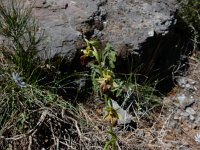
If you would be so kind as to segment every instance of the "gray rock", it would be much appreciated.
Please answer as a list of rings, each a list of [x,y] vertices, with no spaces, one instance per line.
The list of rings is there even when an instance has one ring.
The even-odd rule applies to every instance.
[[[167,127],[171,129],[178,129],[179,127],[177,120],[171,120],[168,125]]]
[[[98,7],[98,3],[91,0],[80,0],[82,1],[76,0],[72,1],[72,0],[45,0],[41,1],[37,1],[34,7],[33,13],[35,17],[38,21],[42,31],[44,32],[44,38],[46,38],[45,42],[41,44],[39,48],[42,50],[45,49],[47,54],[46,58],[52,58],[58,52],[61,56],[65,56],[66,61],[70,63],[71,62],[73,61],[75,57],[77,52],[76,43],[80,38],[81,40],[81,32],[77,30],[81,26],[86,22],[94,18],[90,18],[95,14],[99,13]]]
[[[189,116],[191,117],[189,117],[191,121],[194,121],[195,119],[196,118],[192,115]]]
[[[130,65],[133,67],[142,66],[140,72],[143,74],[147,74],[154,68],[156,63],[158,68],[162,68],[159,73],[164,72],[170,68],[170,64],[175,62],[175,48],[172,44],[173,37],[169,37],[173,34],[171,29],[176,25],[175,13],[177,8],[177,1],[175,0],[166,1],[160,0],[133,0],[135,1],[127,0],[109,0],[105,6],[102,6],[107,10],[106,25],[102,31],[103,35],[102,39],[107,42],[111,43],[117,51],[120,58],[117,63],[120,64],[118,68],[121,70],[123,67],[124,71],[129,64],[127,64],[127,59],[130,55],[133,59],[135,64]],[[156,46],[161,45],[158,47]]]
[[[129,53],[134,54],[142,54],[142,51],[137,51],[141,48],[141,44],[145,42],[156,35],[166,36],[170,31],[170,27],[175,24],[174,17],[177,7],[176,0],[165,1],[161,0],[138,0],[134,1],[128,0],[122,1],[124,0],[95,0],[64,0],[37,0],[34,8],[34,16],[39,22],[41,27],[45,32],[45,34],[49,41],[47,45],[43,44],[41,48],[49,49],[50,52],[48,52],[50,57],[55,55],[55,53],[61,53],[68,56],[70,61],[72,61],[76,53],[76,43],[81,36],[81,31],[87,35],[96,36],[104,41],[109,42],[113,45],[122,57]],[[27,4],[31,2],[27,0]]]
[[[142,43],[150,37],[154,36],[154,34],[159,34],[166,35],[169,31],[169,26],[171,25],[174,18],[173,13],[176,8],[176,1],[172,0],[170,1],[164,2],[160,0],[137,0],[133,1],[129,0],[109,0],[105,6],[107,10],[108,14],[106,21],[108,22],[106,27],[104,29],[105,34],[104,37],[116,47],[122,44],[124,45],[129,45],[133,48],[129,49],[133,54],[135,49],[139,49],[141,43]]]
[[[179,120],[179,116],[180,118],[179,114],[176,113],[174,116],[174,120]]]
[[[181,115],[181,116],[188,117],[190,114],[186,112],[182,112]]]
[[[185,87],[187,83],[187,81],[185,77],[178,77],[177,81],[176,79],[178,85],[183,88],[185,88]]]
[[[185,87],[189,89],[191,86],[190,84],[186,84]]]
[[[82,34],[86,35],[87,38],[94,37],[101,40],[104,44],[108,42],[112,44],[118,53],[118,57],[124,59],[118,59],[117,65],[119,69],[122,64],[124,69],[128,68],[127,60],[130,55],[134,60],[134,64],[130,65],[134,67],[139,65],[143,66],[140,72],[146,74],[152,70],[156,70],[156,67],[161,68],[160,72],[168,70],[170,71],[171,65],[177,62],[177,56],[180,49],[184,49],[184,45],[180,45],[180,43],[186,43],[187,39],[185,41],[181,42],[184,38],[182,38],[182,32],[176,31],[175,28],[178,24],[176,19],[177,1],[173,0],[166,1],[162,0],[92,0],[36,0],[33,11],[33,15],[38,21],[40,27],[39,33],[44,33],[44,42],[42,42],[38,48],[41,50],[40,56],[44,58],[53,58],[55,54],[59,54],[58,56],[65,57],[62,62],[65,68],[72,66],[72,65],[79,66],[78,59],[80,55],[80,49],[84,47],[82,39]],[[34,0],[25,0],[27,5],[33,4]]]
[[[186,77],[178,77],[176,80],[178,85],[182,88],[189,90],[190,92],[194,92],[197,91],[197,87],[194,86],[198,83],[197,82],[193,80]]]
[[[142,130],[136,130],[136,135],[140,138],[144,138],[145,134],[146,133]]]
[[[188,83],[192,85],[196,85],[197,83],[198,82],[192,79],[188,79]]]
[[[190,114],[191,115],[195,115],[196,113],[193,108],[189,107],[187,109],[186,107],[186,112]]]
[[[177,96],[177,98],[179,102],[179,104],[182,109],[187,109],[185,108],[191,105],[195,102],[194,98],[189,98],[184,95],[185,94],[181,94]]]
[[[196,118],[195,123],[198,124],[200,127],[200,114],[198,112]]]

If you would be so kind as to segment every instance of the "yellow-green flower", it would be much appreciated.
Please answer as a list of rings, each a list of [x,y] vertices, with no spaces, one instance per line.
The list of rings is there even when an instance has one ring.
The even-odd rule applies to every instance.
[[[80,58],[80,60],[82,65],[86,65],[89,61],[89,57],[92,57],[93,55],[93,51],[90,45],[88,43],[87,46],[85,50],[80,50],[84,53],[83,54]]]
[[[103,77],[98,79],[98,81],[100,84],[100,88],[102,92],[102,93],[106,93],[110,91],[113,87],[117,87],[118,86],[113,80],[113,72],[109,70],[104,70],[103,73]]]
[[[108,107],[107,110],[107,114],[104,119],[106,121],[110,123],[113,127],[116,126],[118,121],[119,117],[115,109],[111,107]]]
[[[90,45],[88,45],[85,50],[80,50],[84,53],[83,54],[89,57],[92,57],[93,55],[93,51]]]

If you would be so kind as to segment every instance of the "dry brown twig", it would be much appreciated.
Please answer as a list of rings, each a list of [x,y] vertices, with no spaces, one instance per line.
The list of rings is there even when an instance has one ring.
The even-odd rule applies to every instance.
[[[28,150],[31,150],[32,140],[32,136],[29,136],[29,141]]]
[[[36,132],[37,130],[41,125],[44,121],[48,113],[47,109],[46,111],[45,109],[42,113],[42,115],[41,115],[39,120],[35,127],[27,132],[26,134],[16,135],[12,137],[6,138],[3,136],[1,136],[1,139],[10,140],[11,140],[15,141],[20,140],[28,136],[33,136]]]

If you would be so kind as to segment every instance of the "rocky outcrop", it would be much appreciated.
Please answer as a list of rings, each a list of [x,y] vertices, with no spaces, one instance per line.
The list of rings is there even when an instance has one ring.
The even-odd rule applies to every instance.
[[[181,29],[180,29],[176,18],[177,4],[176,0],[170,0],[166,1],[162,0],[37,0],[34,6],[33,15],[38,20],[40,27],[40,32],[44,32],[44,42],[39,46],[40,50],[46,50],[39,53],[46,58],[50,58],[63,56],[62,62],[64,71],[72,70],[80,65],[79,63],[80,49],[85,46],[82,41],[82,35],[84,34],[88,38],[95,37],[105,43],[107,42],[111,43],[118,53],[118,60],[117,64],[118,68],[123,68],[125,69],[120,71],[126,71],[129,66],[135,68],[140,66],[140,72],[144,74],[148,74],[153,70],[160,69],[164,72],[180,60],[180,55],[184,50],[187,44],[187,39]],[[26,0],[28,5],[33,1]],[[131,65],[128,59],[133,59]]]
[[[82,44],[80,41],[82,41],[82,34],[87,34],[85,35],[91,36],[96,28],[97,29],[102,30],[103,28],[101,21],[101,19],[104,15],[102,10],[100,10],[100,6],[104,4],[106,1],[99,0],[95,1],[91,0],[73,0],[75,1],[69,0],[37,0],[34,5],[32,1],[25,0],[27,5],[33,5],[34,9],[33,10],[33,15],[39,23],[40,28],[37,34],[43,34],[43,42],[40,43],[39,50],[41,49],[40,56],[46,59],[49,58],[54,58],[54,60],[58,59],[62,59],[61,66],[65,66],[63,68],[67,69],[66,71],[72,70],[73,63],[75,62],[75,59],[78,54]]]

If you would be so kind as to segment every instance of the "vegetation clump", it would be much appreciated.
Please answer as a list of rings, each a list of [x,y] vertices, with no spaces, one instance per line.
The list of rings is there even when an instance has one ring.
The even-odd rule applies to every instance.
[[[196,0],[179,0],[180,4],[180,9],[179,14],[187,24],[190,28],[193,35],[193,41],[195,44],[196,45],[200,46],[200,8],[199,10],[200,6],[200,1]]]
[[[90,59],[87,57],[92,57],[94,58],[94,62],[90,63],[88,61],[90,68],[91,66],[92,71],[91,75],[94,87],[96,90],[105,101],[106,107],[106,116],[103,118],[109,123],[110,127],[108,133],[113,137],[105,144],[104,149],[107,150],[111,149],[116,150],[116,145],[117,137],[113,130],[113,127],[117,125],[117,122],[119,117],[116,111],[113,107],[111,99],[112,98],[108,95],[117,87],[118,87],[117,83],[114,80],[114,74],[112,70],[115,66],[114,65],[115,60],[116,62],[115,52],[109,44],[108,44],[104,50],[100,49],[99,48],[99,43],[96,41],[89,41],[85,39],[87,45],[85,50],[82,50],[83,54],[80,59],[83,65],[87,65],[87,64],[86,60]]]
[[[114,127],[118,126],[119,118],[121,117],[116,108],[114,108],[112,101],[118,99],[119,103],[122,103],[122,105],[128,105],[134,109],[141,110],[139,111],[145,110],[148,115],[149,108],[159,106],[156,104],[160,104],[159,100],[156,96],[153,97],[155,90],[148,85],[144,86],[137,84],[132,78],[134,77],[131,72],[127,81],[122,80],[122,78],[116,76],[114,72],[116,59],[116,52],[110,44],[107,44],[103,50],[98,41],[94,40],[89,40],[85,39],[86,44],[86,48],[82,51],[83,55],[80,58],[82,65],[85,65],[91,69],[91,79],[93,83],[94,92],[95,92],[97,96],[104,100],[105,107],[104,109],[106,112],[104,116],[104,121],[108,122],[110,127],[107,133],[111,135],[111,139],[107,141],[104,147],[104,150],[111,150],[109,149],[117,150],[117,144],[118,136],[114,131]],[[140,116],[139,114],[136,115]],[[128,75],[123,75],[126,76]]]
[[[56,142],[56,137],[61,136],[65,131],[58,130],[57,127],[64,130],[69,126],[74,126],[73,124],[78,121],[72,118],[78,118],[78,114],[76,108],[57,94],[52,92],[52,88],[45,88],[38,84],[40,72],[39,71],[43,64],[37,55],[38,52],[36,47],[40,41],[40,36],[36,34],[38,29],[36,22],[31,16],[31,7],[25,7],[23,1],[10,0],[7,6],[2,0],[0,3],[0,38],[5,40],[1,43],[0,52],[0,149],[38,149],[47,148],[60,143]],[[64,134],[68,136],[69,132]]]

